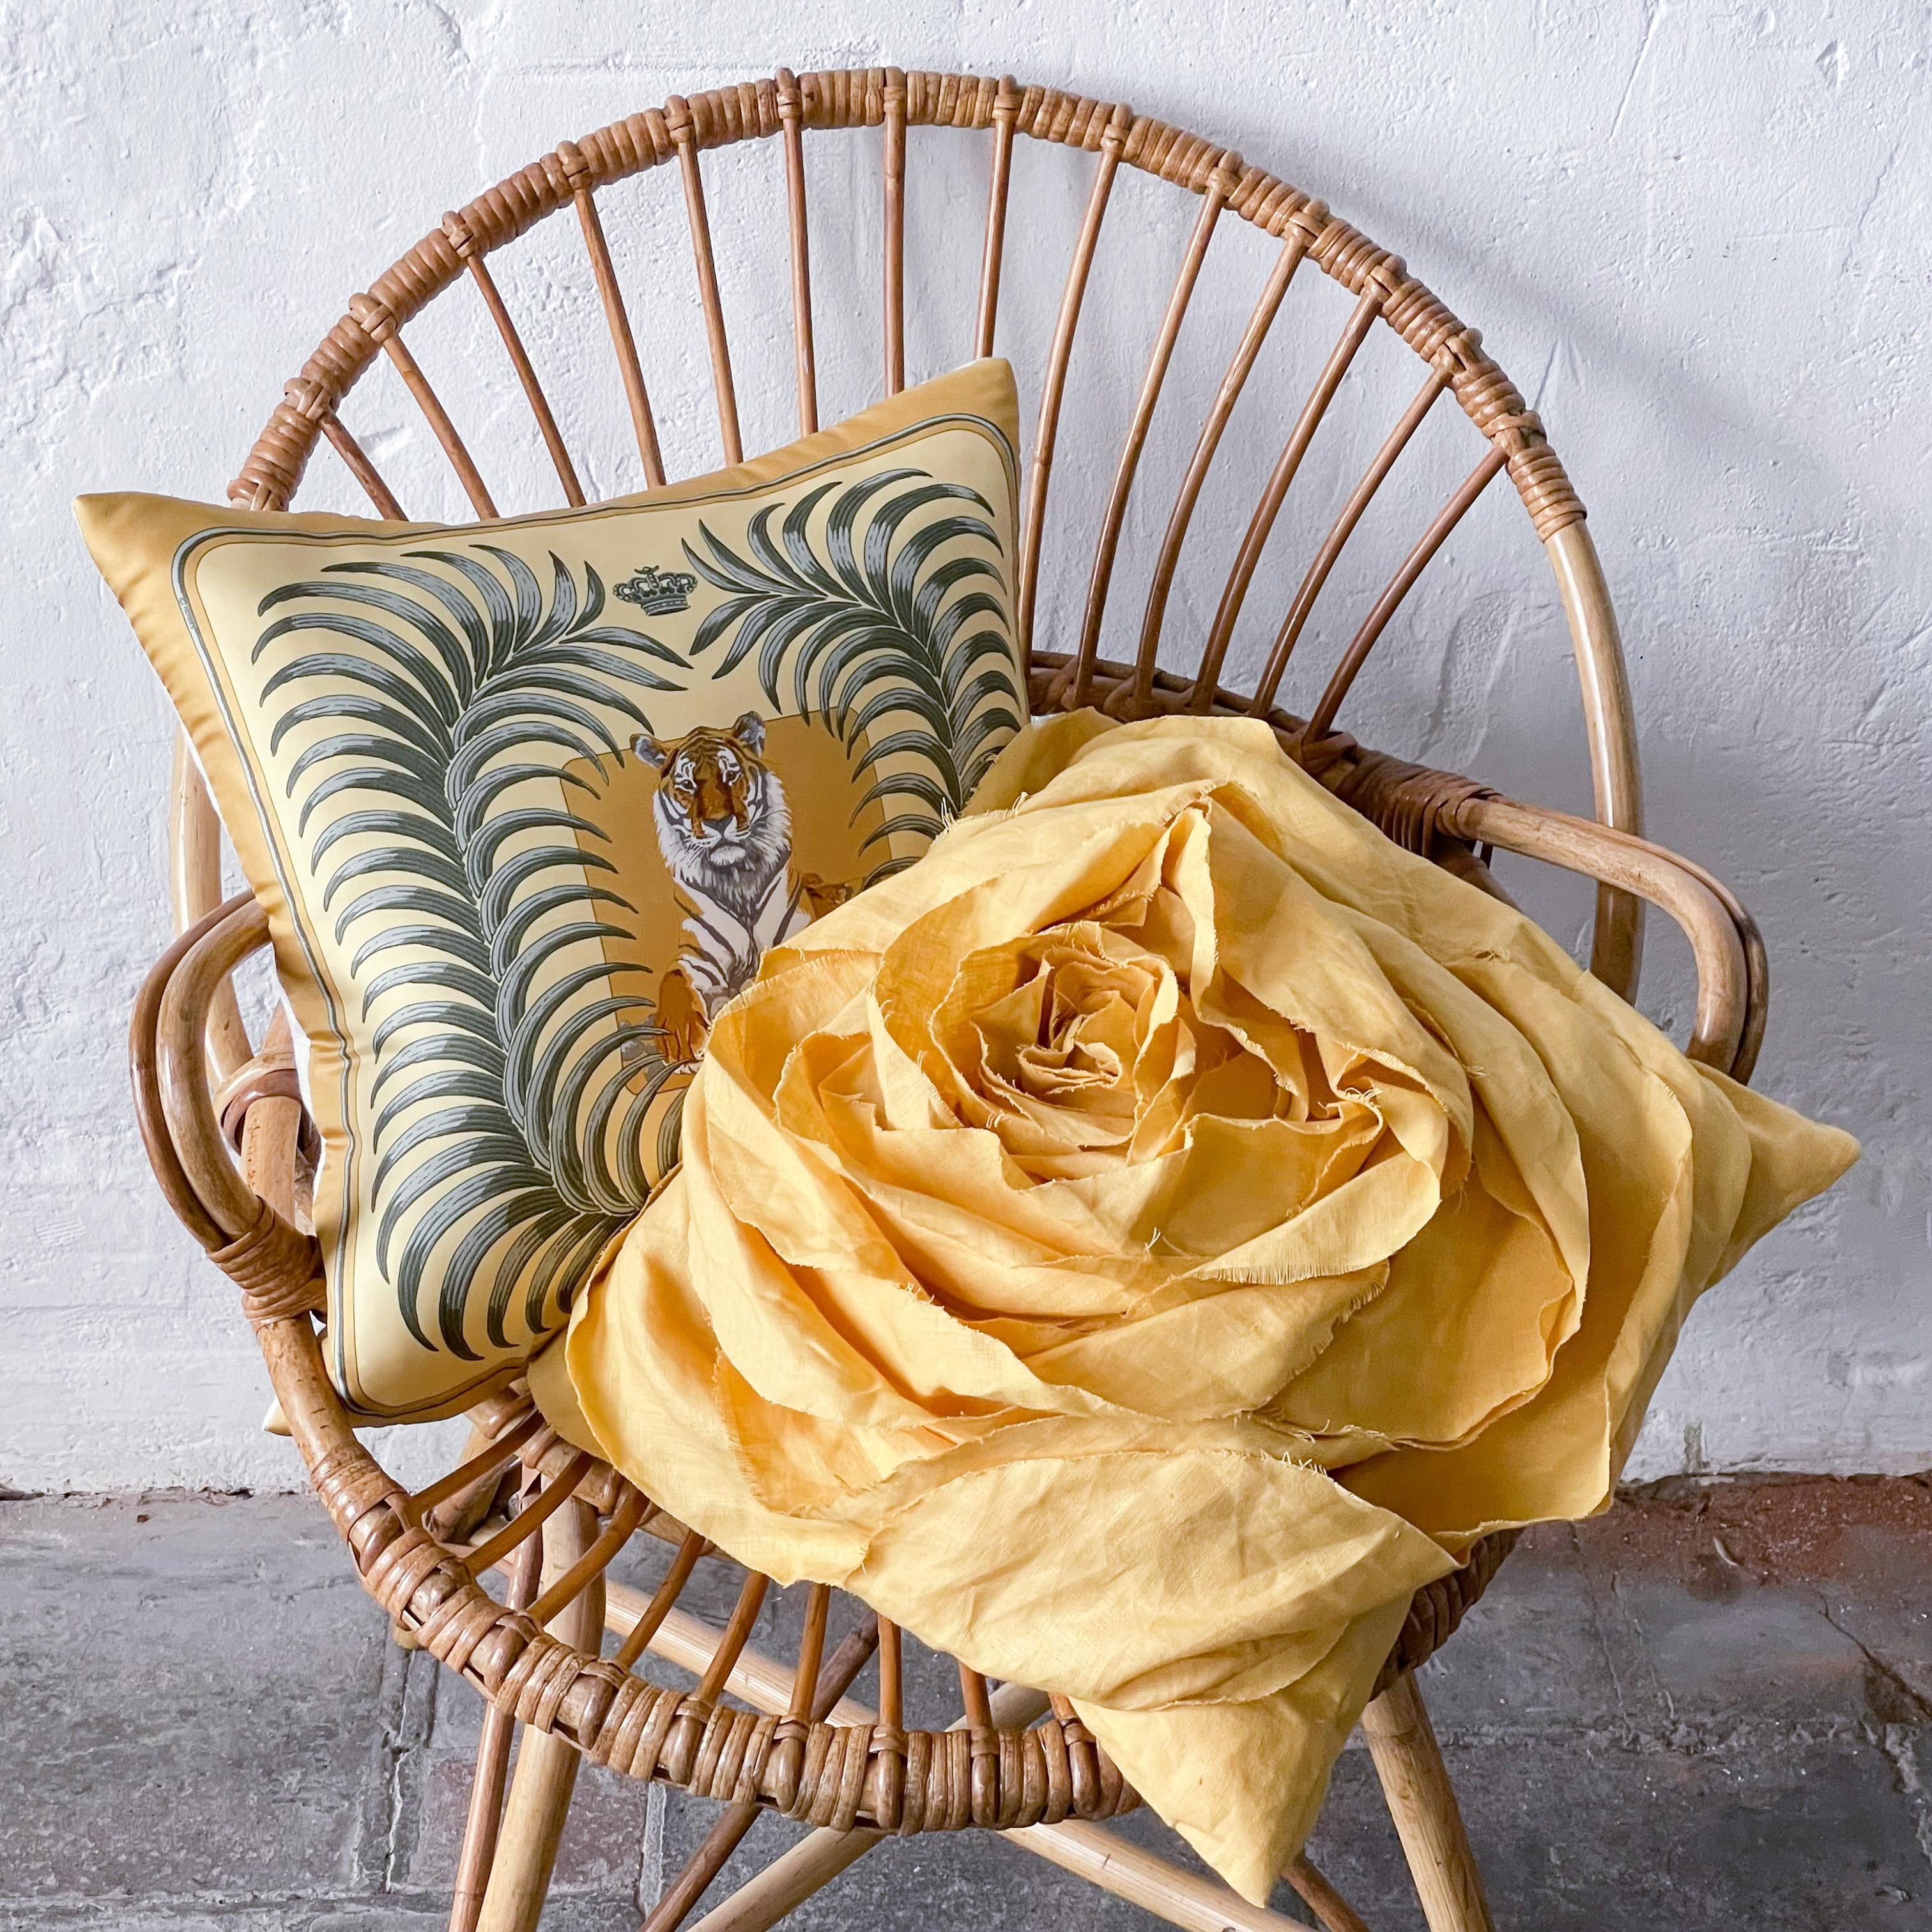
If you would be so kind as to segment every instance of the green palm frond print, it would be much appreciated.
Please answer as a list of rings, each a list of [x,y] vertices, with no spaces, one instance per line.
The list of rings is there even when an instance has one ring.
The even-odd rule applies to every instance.
[[[577,808],[602,790],[631,732],[652,728],[632,693],[682,690],[682,657],[614,615],[595,569],[576,575],[553,555],[549,585],[509,550],[478,544],[408,553],[404,561],[342,562],[265,597],[253,662],[286,638],[302,640],[263,685],[262,705],[275,716],[269,750],[302,730],[286,785],[337,943],[352,947],[364,1023],[372,1023],[375,1258],[416,1342],[477,1361],[464,1316],[482,1293],[489,1343],[507,1348],[513,1315],[530,1334],[555,1325],[579,1274],[649,1192],[642,1148],[676,1132],[676,1066],[659,1052],[644,968],[608,958],[606,940],[635,950],[634,908],[606,882],[616,868],[594,847],[607,836]],[[419,1306],[436,1256],[434,1317]]]
[[[776,709],[788,674],[791,710],[821,718],[850,751],[862,746],[854,776],[873,780],[853,810],[879,804],[887,814],[864,842],[877,846],[903,832],[930,840],[959,813],[1023,714],[1005,630],[1000,542],[986,500],[976,491],[903,466],[806,490],[790,506],[770,504],[751,518],[741,556],[701,524],[702,549],[686,544],[688,560],[724,598],[704,617],[691,650],[694,658],[729,636],[714,677],[726,676],[754,651],[764,694]],[[913,861],[883,858],[867,875],[868,884]],[[922,519],[919,514],[941,503],[962,506]]]

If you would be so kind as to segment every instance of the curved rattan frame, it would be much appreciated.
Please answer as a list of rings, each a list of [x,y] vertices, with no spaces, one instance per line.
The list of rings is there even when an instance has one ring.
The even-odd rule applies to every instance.
[[[1505,468],[1550,555],[1576,650],[1598,816],[1604,824],[1641,834],[1640,783],[1632,709],[1612,608],[1576,495],[1537,416],[1480,340],[1402,262],[1310,196],[1216,144],[1126,107],[1012,80],[879,68],[778,76],[669,101],[559,147],[445,218],[357,297],[291,381],[229,490],[231,500],[254,508],[286,507],[318,439],[333,442],[381,514],[400,516],[401,507],[336,414],[340,404],[379,354],[387,356],[424,413],[480,517],[496,513],[474,460],[401,339],[402,326],[467,273],[490,308],[571,501],[582,491],[542,389],[486,264],[488,255],[567,206],[578,214],[613,336],[648,484],[664,480],[649,392],[594,199],[598,188],[675,161],[684,179],[728,460],[740,454],[735,396],[698,156],[721,145],[782,136],[788,147],[800,428],[817,427],[802,133],[878,126],[885,131],[884,382],[889,393],[904,384],[904,188],[906,130],[922,126],[992,133],[995,140],[975,351],[992,352],[1004,248],[1011,146],[1020,135],[1096,154],[1094,188],[1068,279],[1031,464],[1020,601],[1028,632],[1066,365],[1114,173],[1120,166],[1143,170],[1202,199],[1200,226],[1178,276],[1118,476],[1072,688],[1084,701],[1126,493],[1214,222],[1225,209],[1285,243],[1183,478],[1142,628],[1134,695],[1148,703],[1174,561],[1227,420],[1297,268],[1306,260],[1358,298],[1358,307],[1294,428],[1232,577],[1190,702],[1204,710],[1214,692],[1235,612],[1303,453],[1366,334],[1377,322],[1394,330],[1426,366],[1426,382],[1338,520],[1281,630],[1254,701],[1267,710],[1313,599],[1368,500],[1438,394],[1447,389],[1488,442],[1488,452],[1426,531],[1352,642],[1312,721],[1319,736],[1407,590],[1494,475]],[[1600,898],[1592,968],[1620,992],[1633,991],[1640,932],[1635,902],[1609,891]]]
[[[994,346],[1013,142],[1020,135],[1092,152],[1096,172],[1044,379],[1023,529],[1019,602],[1028,634],[1066,370],[1113,178],[1124,164],[1201,198],[1114,479],[1076,649],[1028,652],[1035,711],[1093,702],[1120,717],[1184,710],[1267,718],[1288,753],[1400,842],[1486,885],[1476,848],[1504,848],[1567,868],[1598,883],[1594,970],[1626,994],[1634,987],[1641,902],[1661,907],[1690,937],[1699,978],[1693,1055],[1748,1078],[1763,1028],[1764,952],[1748,914],[1710,875],[1643,841],[1630,701],[1610,602],[1577,499],[1534,412],[1467,328],[1393,256],[1314,200],[1215,144],[1115,105],[988,78],[877,69],[778,77],[671,102],[560,148],[451,215],[351,303],[285,392],[229,492],[238,503],[286,507],[317,442],[328,441],[384,516],[401,507],[338,412],[361,374],[384,356],[413,396],[479,516],[495,514],[488,484],[401,336],[404,324],[460,280],[473,284],[496,325],[569,502],[584,501],[575,469],[485,257],[547,215],[572,207],[580,221],[649,483],[664,479],[647,387],[594,196],[611,182],[674,161],[681,172],[727,458],[742,448],[698,155],[729,142],[778,137],[785,148],[800,428],[818,422],[802,135],[810,129],[883,128],[884,386],[903,385],[905,132],[918,125],[988,134],[993,147],[975,352]],[[515,1384],[472,1410],[472,1452],[457,1470],[412,1496],[362,1448],[328,1378],[318,1342],[321,1255],[298,1206],[304,1125],[284,1036],[251,1050],[230,984],[236,966],[266,942],[266,919],[247,896],[219,904],[219,826],[190,760],[178,756],[172,792],[176,939],[143,987],[132,1027],[137,1113],[155,1172],[176,1215],[242,1290],[281,1407],[315,1488],[400,1636],[463,1674],[490,1702],[454,1923],[478,1924],[500,1825],[512,1725],[528,1726],[525,1760],[566,1798],[576,1755],[720,1799],[731,1808],[649,1925],[676,1925],[763,1808],[842,1834],[812,1868],[815,1884],[872,1841],[868,1832],[1042,1826],[1022,1842],[1186,1924],[1286,1924],[1120,1842],[1080,1835],[1135,1800],[1067,1705],[962,1671],[962,1720],[946,1731],[904,1727],[896,1630],[869,1616],[827,1657],[827,1592],[813,1591],[796,1662],[780,1666],[748,1646],[766,1580],[747,1576],[728,1627],[712,1630],[676,1607],[680,1588],[707,1548],[610,1470],[555,1438]],[[1371,752],[1334,728],[1341,699],[1410,586],[1488,482],[1507,470],[1549,556],[1576,650],[1599,824],[1507,800],[1475,782]],[[1197,673],[1182,678],[1158,663],[1166,608],[1201,485],[1274,316],[1304,260],[1356,296],[1355,310],[1293,425],[1238,554]],[[1142,447],[1208,240],[1228,211],[1283,244],[1181,479],[1130,664],[1100,658],[1100,618]],[[1336,517],[1282,623],[1254,694],[1217,683],[1246,584],[1309,442],[1360,344],[1377,322],[1394,329],[1424,363],[1424,382]],[[1366,616],[1309,721],[1275,704],[1282,670],[1342,545],[1431,404],[1447,391],[1482,435],[1484,453]],[[1370,1734],[1435,1926],[1478,1924],[1454,1896],[1480,1888],[1444,1834],[1442,1794],[1398,1802],[1396,1784],[1441,1774],[1408,1674],[1444,1640],[1493,1574],[1511,1539],[1498,1536],[1418,1598],[1378,1684]],[[665,1586],[648,1603],[607,1581],[610,1559],[640,1532],[676,1544]],[[813,1888],[794,1872],[704,1922],[750,1932]],[[532,1923],[548,1864],[538,1855],[505,1901],[491,1889],[488,1932]],[[1360,1924],[1305,1862],[1289,1875],[1331,1929]],[[648,1649],[693,1671],[694,1690],[666,1689],[632,1669]],[[881,1709],[866,1712],[845,1694],[876,1648]],[[1432,1902],[1418,1845],[1447,1888]],[[493,1568],[508,1579],[501,1600],[482,1587]]]

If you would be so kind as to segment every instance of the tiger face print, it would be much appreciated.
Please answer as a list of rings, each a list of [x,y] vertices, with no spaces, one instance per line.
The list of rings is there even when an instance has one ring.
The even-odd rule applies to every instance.
[[[704,726],[668,742],[641,734],[633,742],[637,755],[660,772],[654,803],[660,841],[667,862],[681,884],[704,887],[741,874],[740,888],[772,877],[773,860],[781,866],[789,852],[789,819],[782,786],[762,757],[766,728],[756,713],[747,712],[728,730]]]
[[[756,753],[764,740],[763,722],[748,713],[729,733],[703,727],[670,745],[649,740],[655,762],[664,772],[661,791],[669,790],[674,808],[682,814],[692,842],[700,844],[727,832],[741,832],[748,824],[758,778],[765,771]]]
[[[638,756],[659,772],[653,807],[660,848],[676,883],[691,898],[722,905],[748,922],[785,872],[790,854],[790,821],[782,785],[763,757],[766,736],[764,722],[755,712],[747,712],[728,730],[704,726],[669,742],[640,734],[633,743]]]

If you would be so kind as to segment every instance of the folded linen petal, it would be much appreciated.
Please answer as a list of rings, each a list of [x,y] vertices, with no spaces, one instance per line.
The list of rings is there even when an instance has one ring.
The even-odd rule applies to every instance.
[[[759,982],[722,1016],[686,1106],[683,1164],[577,1302],[565,1348],[538,1358],[532,1383],[647,1492],[735,1556],[776,1578],[832,1582],[980,1670],[1067,1695],[1142,1795],[1246,1896],[1259,1901],[1299,1846],[1412,1596],[1491,1528],[1603,1508],[1688,1304],[1779,1218],[1841,1174],[1856,1144],[1690,1062],[1514,910],[1391,844],[1292,764],[1263,724],[1178,718],[1115,728],[1088,712],[1032,729],[1006,753],[967,817],[917,862],[767,956]]]

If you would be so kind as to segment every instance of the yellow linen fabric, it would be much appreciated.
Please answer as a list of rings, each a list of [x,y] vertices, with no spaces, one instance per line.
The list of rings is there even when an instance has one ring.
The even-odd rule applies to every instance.
[[[1601,1508],[1687,1306],[1765,1231],[1850,1165],[1856,1144],[1689,1061],[1524,916],[1388,842],[1289,762],[1263,724],[1177,718],[1116,728],[1088,712],[1028,731],[1002,757],[974,807],[919,861],[777,949],[718,1025],[687,1105],[682,1166],[577,1303],[564,1348],[538,1358],[533,1381],[650,1495],[749,1565],[848,1587],[920,1637],[988,1673],[1066,1694],[1137,1789],[1244,1895],[1260,1901],[1299,1845],[1412,1594],[1492,1526]]]

